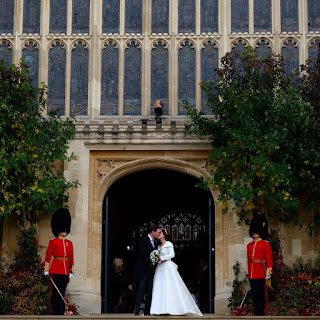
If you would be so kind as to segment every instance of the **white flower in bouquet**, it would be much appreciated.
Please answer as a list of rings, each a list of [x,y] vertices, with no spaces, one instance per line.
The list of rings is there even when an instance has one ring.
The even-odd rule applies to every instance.
[[[158,250],[153,250],[150,254],[150,261],[152,265],[156,265],[158,263],[159,257],[161,253],[161,249],[156,249]]]

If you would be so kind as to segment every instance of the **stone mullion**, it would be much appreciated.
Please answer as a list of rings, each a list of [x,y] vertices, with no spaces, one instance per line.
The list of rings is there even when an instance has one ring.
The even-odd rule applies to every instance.
[[[231,32],[231,0],[220,0],[219,3],[219,10],[221,14],[221,43],[219,53],[219,61],[230,49],[229,37]]]
[[[201,31],[201,0],[195,0],[195,20],[196,18],[195,25],[195,33],[198,35],[200,35]]]
[[[179,49],[178,44],[178,40],[174,35],[172,38],[171,60],[171,79],[172,83],[171,90],[172,97],[171,102],[172,102],[171,107],[171,113],[170,115],[175,118],[178,114],[178,62],[178,51]]]
[[[148,41],[147,37],[144,37],[144,41],[142,42],[141,53],[141,115],[145,117],[146,115],[146,107],[147,109],[146,102],[146,98],[148,87],[146,87],[146,73],[148,68],[145,67],[146,62],[146,58],[147,54],[146,55],[146,50],[148,50],[147,45]]]
[[[70,115],[70,100],[71,90],[70,92],[71,86],[71,51],[72,49],[71,44],[69,41],[66,48],[66,77],[65,81],[66,85],[65,92],[65,115],[68,116]]]
[[[124,35],[125,31],[125,0],[120,0],[120,25],[119,32],[120,30],[120,35]]]
[[[307,51],[307,42],[306,35],[308,31],[308,19],[307,2],[304,0],[299,0],[298,4],[299,6],[299,32],[301,36],[300,38],[299,55],[299,63],[301,64],[305,63],[306,60],[308,56]]]
[[[123,40],[119,49],[119,92],[118,101],[119,105],[118,112],[119,116],[121,116],[123,115],[124,103],[124,55],[125,45]]]
[[[151,100],[151,52],[152,48],[151,45],[151,41],[149,41],[148,37],[145,37],[143,52],[144,50],[144,58],[145,62],[143,63],[144,69],[144,81],[145,85],[142,88],[145,103],[141,105],[144,105],[144,112],[141,113],[147,117],[150,116],[150,109],[151,103],[153,103]]]
[[[274,47],[273,49],[276,54],[280,54],[281,52],[281,42],[279,37],[281,33],[281,5],[280,1],[276,0],[272,0],[272,31],[275,36],[274,41]]]
[[[249,34],[253,34],[254,32],[254,0],[249,0],[248,14],[249,14],[248,18],[249,24]]]
[[[199,42],[198,45],[196,48],[196,107],[200,112],[201,108],[201,89],[200,85],[201,79],[201,49],[199,46]]]
[[[67,33],[65,34],[70,35],[72,34],[72,0],[67,0]]]
[[[21,57],[21,47],[20,49],[21,44],[20,37],[22,34],[23,14],[23,0],[15,0],[14,7],[14,18],[13,22],[14,24],[13,28],[14,42],[14,46],[12,49],[12,63],[14,64],[18,64]]]

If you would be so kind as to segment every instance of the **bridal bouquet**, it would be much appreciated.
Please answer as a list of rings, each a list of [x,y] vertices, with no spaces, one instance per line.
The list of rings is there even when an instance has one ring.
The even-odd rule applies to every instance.
[[[158,250],[153,250],[150,254],[150,261],[152,265],[156,265],[158,263],[158,259],[161,253],[161,249],[156,249]]]

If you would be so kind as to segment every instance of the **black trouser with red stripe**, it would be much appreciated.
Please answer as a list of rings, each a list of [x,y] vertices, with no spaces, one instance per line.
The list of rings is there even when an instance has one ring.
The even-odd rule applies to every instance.
[[[262,279],[250,279],[250,285],[253,299],[254,309],[254,314],[257,316],[262,316],[266,315],[266,282],[264,278]]]
[[[55,315],[64,315],[65,309],[65,303],[53,284],[51,282],[52,294],[51,298],[52,314]],[[62,296],[65,297],[66,288],[69,281],[69,275],[51,274],[51,277],[54,282],[59,290]]]

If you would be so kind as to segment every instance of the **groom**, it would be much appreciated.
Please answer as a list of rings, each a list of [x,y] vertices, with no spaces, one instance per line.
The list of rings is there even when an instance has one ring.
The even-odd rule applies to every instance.
[[[161,231],[157,224],[153,223],[150,223],[148,229],[148,235],[141,238],[138,246],[136,262],[135,268],[134,285],[136,292],[135,315],[139,315],[140,307],[145,295],[145,306],[144,315],[150,315],[151,299],[152,295],[153,279],[155,271],[155,267],[151,265],[150,258],[150,253],[157,248],[156,240],[159,236]]]

